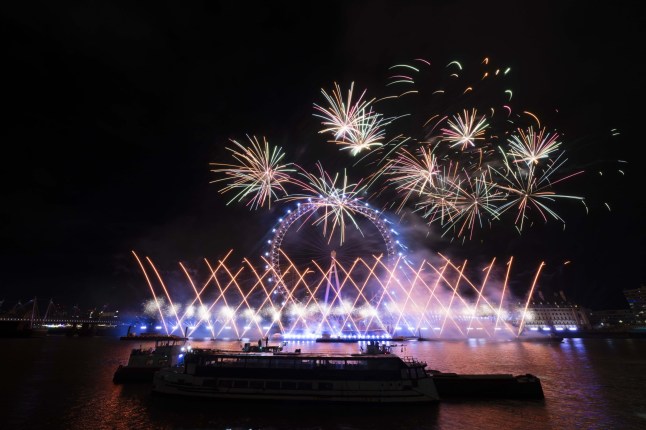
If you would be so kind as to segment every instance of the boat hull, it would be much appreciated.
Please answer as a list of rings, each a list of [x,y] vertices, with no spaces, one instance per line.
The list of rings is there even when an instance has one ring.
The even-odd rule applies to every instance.
[[[425,403],[438,401],[439,397],[432,378],[426,378],[416,381],[416,387],[412,386],[411,381],[343,381],[279,380],[243,379],[200,377],[164,369],[155,374],[153,384],[153,392],[157,394],[212,398],[217,399],[279,401],[350,403]]]
[[[539,378],[530,374],[517,376],[502,374],[478,374],[474,375],[436,372],[432,372],[432,377],[441,399],[476,398],[532,399],[539,400],[545,398]]]
[[[149,383],[153,381],[154,372],[161,370],[161,367],[133,367],[120,365],[115,372],[113,377],[113,381],[115,384],[132,383]]]

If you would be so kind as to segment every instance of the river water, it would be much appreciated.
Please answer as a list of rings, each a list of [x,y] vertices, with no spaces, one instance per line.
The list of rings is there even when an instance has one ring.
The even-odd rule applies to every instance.
[[[116,367],[127,362],[130,349],[140,345],[110,337],[71,338],[59,336],[50,336],[40,339],[0,339],[0,363],[3,370],[0,409],[0,429],[369,429],[646,429],[646,339],[566,339],[560,344],[511,342],[495,342],[483,340],[455,341],[409,342],[395,348],[393,352],[427,361],[430,368],[447,372],[533,374],[541,378],[545,395],[544,401],[486,400],[453,401],[421,406],[296,405],[287,403],[229,402],[150,396],[150,385],[114,385],[111,380]],[[358,352],[358,344],[320,344],[306,342],[288,344],[287,350],[301,348],[303,352],[337,351]],[[238,349],[239,342],[193,342],[193,346]]]

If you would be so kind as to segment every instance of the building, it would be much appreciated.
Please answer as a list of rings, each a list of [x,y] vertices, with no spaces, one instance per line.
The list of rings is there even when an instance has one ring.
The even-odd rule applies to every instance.
[[[623,290],[623,294],[627,301],[634,318],[634,324],[642,326],[642,325],[646,324],[646,287],[639,287],[641,288],[627,290]]]
[[[582,330],[590,330],[592,326],[588,317],[589,311],[585,308],[564,301],[546,302],[531,302],[525,314],[524,326],[526,330],[537,331],[562,331],[567,330],[571,331]]]

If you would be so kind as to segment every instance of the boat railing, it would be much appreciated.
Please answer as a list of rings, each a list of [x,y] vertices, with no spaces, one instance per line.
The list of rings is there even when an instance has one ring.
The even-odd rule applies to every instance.
[[[402,357],[402,360],[407,366],[412,367],[426,367],[427,365],[428,364],[424,361],[419,360],[411,356],[406,356]]]

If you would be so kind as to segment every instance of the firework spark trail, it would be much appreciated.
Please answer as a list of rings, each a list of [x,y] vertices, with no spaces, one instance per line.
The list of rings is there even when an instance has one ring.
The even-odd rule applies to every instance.
[[[230,201],[244,201],[253,209],[271,205],[272,201],[314,200],[323,213],[309,214],[331,240],[336,230],[340,231],[340,243],[344,243],[346,222],[356,225],[356,203],[349,195],[359,198],[359,192],[368,191],[376,195],[393,191],[397,197],[389,199],[387,206],[399,213],[408,205],[429,224],[440,223],[445,235],[454,234],[454,238],[473,239],[476,225],[505,219],[501,216],[514,206],[520,208],[513,225],[522,232],[529,207],[534,208],[546,221],[548,217],[563,221],[554,209],[547,207],[547,203],[557,198],[582,199],[578,197],[558,195],[551,190],[554,183],[548,178],[564,163],[550,160],[561,147],[557,134],[548,133],[534,113],[520,110],[527,117],[511,116],[511,91],[499,85],[510,69],[495,68],[486,57],[480,64],[484,70],[475,77],[458,60],[448,63],[441,74],[448,78],[441,90],[431,91],[421,90],[427,80],[421,68],[430,68],[430,62],[416,58],[412,64],[395,64],[386,87],[406,90],[398,96],[367,99],[365,90],[356,96],[353,82],[345,95],[336,82],[330,93],[321,89],[326,105],[314,104],[314,116],[322,120],[322,134],[332,134],[334,143],[354,156],[365,153],[353,163],[353,167],[367,163],[373,171],[356,184],[348,185],[345,174],[341,185],[338,174],[332,178],[317,163],[318,173],[309,173],[300,168],[297,177],[291,179],[292,164],[283,162],[284,154],[278,146],[272,150],[265,139],[263,145],[255,138],[248,137],[251,144],[248,148],[234,140],[234,149],[228,148],[237,163],[229,164],[211,163],[217,168],[212,171],[224,176],[212,182],[228,181],[220,192],[237,192]],[[374,104],[388,99],[390,103],[411,92],[441,100],[442,108],[423,114],[428,120],[408,133],[399,131],[393,138],[386,135],[388,125],[412,114],[386,116],[374,110]],[[538,130],[515,123],[523,118],[531,118],[538,126]],[[542,170],[523,171],[522,167],[509,167],[511,163],[540,166]],[[302,190],[293,193],[288,184]],[[459,102],[461,106],[458,113],[452,112]],[[494,91],[488,99],[483,91]],[[504,195],[509,201],[500,201]]]
[[[382,290],[378,300],[375,306],[376,310],[381,306],[384,299],[388,298],[395,303],[388,288],[381,280],[379,276],[375,276],[377,283],[381,286]],[[377,263],[389,274],[389,279],[387,285],[394,276],[394,271],[392,267],[390,267],[382,261],[382,257],[381,255],[376,258],[375,265],[370,269],[370,273],[374,276]],[[386,325],[381,318],[380,319],[377,314],[376,316],[383,326],[386,328]],[[394,263],[393,267],[398,267],[401,257]],[[375,317],[371,317],[369,323],[370,325]]]
[[[357,259],[350,269],[346,271],[346,270],[343,266],[339,266],[344,273],[345,277],[343,284],[345,284],[348,279],[358,292],[352,305],[355,310],[360,299],[363,298],[364,302],[369,304],[370,302],[364,293],[364,291],[368,284],[372,276],[368,276],[363,280],[363,284],[360,288],[351,276],[351,272],[358,263],[363,264],[368,269],[370,274],[374,276],[374,271],[376,267],[380,262],[382,256],[375,258],[375,262],[371,268],[362,258]],[[366,326],[366,330],[361,334],[365,335],[375,317],[377,318],[380,328],[385,330],[386,326],[381,319],[378,314],[376,314],[371,316],[370,320]],[[352,315],[349,312],[341,325],[345,327]]]
[[[391,305],[397,306],[397,300],[392,296],[396,293],[390,289],[392,284],[397,282],[397,277],[394,269],[398,267],[401,260],[401,256],[395,263],[392,267],[389,267],[381,261],[379,262],[388,274],[387,281],[383,282],[379,276],[375,278],[377,282],[382,288],[382,294],[378,304],[380,304],[384,297],[389,297],[387,298],[391,301]],[[398,313],[396,322],[395,327],[403,318],[405,325],[410,326],[411,325],[403,314],[401,310]],[[390,311],[391,315],[392,318],[392,311]]]
[[[452,291],[450,302],[446,307],[442,306],[445,314],[444,322],[440,331],[440,335],[442,332],[448,316],[462,335],[464,335],[464,333],[455,319],[451,314],[451,307],[453,302],[456,297],[466,309],[470,308],[467,302],[458,292],[458,287],[461,280],[463,280],[476,291],[483,300],[490,306],[488,300],[483,296],[481,294],[478,289],[464,274],[464,270],[466,266],[467,262],[465,261],[463,266],[456,266],[448,259],[441,254],[439,254],[446,262],[444,267],[451,266],[458,274],[458,279],[453,286],[444,274],[444,268],[441,273],[437,268],[429,262],[427,264],[446,284]],[[490,333],[486,330],[482,324],[480,325],[490,337]],[[469,315],[473,312],[469,310]]]
[[[483,292],[488,280],[491,270],[495,263],[496,258],[494,257],[490,264],[485,268],[486,274],[481,286],[478,292],[478,295],[474,307],[474,311],[471,316],[467,330],[471,330],[471,326],[474,318],[475,318],[480,301],[483,296]]]
[[[515,223],[520,232],[523,228],[525,219],[529,218],[526,212],[533,207],[547,223],[548,215],[564,223],[563,219],[553,210],[548,207],[546,202],[553,202],[558,199],[571,199],[583,201],[583,197],[557,194],[550,189],[554,184],[578,175],[581,171],[566,176],[555,181],[551,181],[551,177],[563,164],[566,160],[560,161],[560,156],[545,168],[545,170],[537,171],[538,167],[534,164],[526,165],[519,163],[510,163],[506,156],[504,161],[506,173],[490,166],[491,171],[502,181],[494,186],[507,192],[509,200],[498,208],[499,213],[501,214],[513,207],[517,207],[517,213]]]
[[[455,185],[455,198],[453,203],[457,209],[457,213],[444,225],[445,233],[457,230],[456,237],[460,237],[469,230],[469,239],[472,239],[477,219],[480,228],[483,228],[483,215],[489,220],[498,220],[500,214],[496,203],[504,201],[505,197],[502,192],[498,191],[495,184],[486,179],[484,172],[480,177],[473,177],[467,176],[466,180],[462,181]],[[461,223],[460,228],[456,227]]]
[[[424,317],[425,309],[421,308],[417,301],[413,299],[412,294],[414,289],[418,282],[424,284],[426,283],[423,280],[421,275],[423,267],[423,263],[418,270],[413,269],[407,262],[405,262],[406,266],[414,272],[415,274],[409,288],[406,288],[402,282],[396,277],[395,280],[405,295],[406,297],[403,307],[405,310],[408,303],[411,302],[414,309],[420,316],[421,314],[420,322],[425,319],[426,319],[427,323],[430,323],[430,321]],[[397,325],[399,323],[399,319],[396,324]],[[418,322],[417,327],[420,323]],[[409,279],[406,280],[410,281]]]
[[[444,273],[447,267],[448,267],[448,263],[444,264],[441,269],[438,276],[436,276],[434,285],[433,285],[432,289],[423,281],[424,286],[426,287],[429,292],[429,297],[426,302],[424,309],[428,309],[429,305],[430,305],[432,300],[435,299],[441,307],[443,311],[446,311],[444,305],[436,294],[436,291],[439,285],[441,280],[445,279],[444,277]],[[423,260],[420,266],[420,272],[426,263],[426,260]]]
[[[317,329],[321,329],[324,322],[327,323],[329,330],[333,330],[327,318],[330,312],[331,306],[321,306],[319,301],[315,300],[316,294],[321,288],[324,283],[328,281],[327,274],[323,273],[322,269],[318,265],[317,267],[322,275],[319,280],[316,286],[312,289],[305,280],[305,275],[309,274],[308,270],[301,275],[293,264],[283,252],[283,255],[290,263],[294,268],[295,272],[299,273],[300,281],[307,291],[308,297],[307,301],[303,304],[303,308],[307,309],[310,305],[310,303],[314,302],[322,316],[322,318],[318,325]],[[299,313],[296,320],[294,322],[288,332],[291,333],[295,330],[299,322],[301,322],[307,326],[307,322],[304,318],[303,314]],[[293,294],[290,294],[290,298],[285,302],[291,301],[291,305],[294,306],[299,304],[294,298]],[[292,291],[296,291],[295,287]]]
[[[491,127],[486,117],[482,115],[473,107],[453,116],[440,113],[432,114],[423,127],[430,126],[430,131],[422,142],[405,136],[401,141],[418,142],[423,145],[410,150],[403,145],[396,151],[392,148],[387,154],[395,154],[394,158],[384,157],[387,161],[384,168],[372,176],[371,185],[385,175],[387,185],[381,190],[387,190],[390,185],[399,196],[398,205],[391,204],[399,212],[411,201],[429,224],[437,222],[444,228],[444,235],[454,232],[456,237],[466,237],[466,231],[470,232],[467,238],[472,239],[477,219],[483,226],[483,215],[491,221],[501,219],[500,215],[510,206],[515,204],[513,197],[516,193],[504,187],[528,190],[517,183],[512,186],[508,178],[497,175],[491,175],[490,168],[498,169],[500,165],[508,163],[508,158],[521,162],[536,164],[541,160],[548,160],[560,147],[557,134],[548,134],[544,128],[537,132],[531,126],[527,129],[517,128],[515,134],[509,130],[509,120],[500,121],[501,129],[492,130],[489,136],[484,135]],[[409,85],[419,77],[420,68],[401,64],[392,67],[401,70],[407,69],[409,73],[394,75],[390,83]],[[438,141],[449,143],[450,147],[461,151],[438,153]],[[498,110],[511,115],[511,106],[502,104],[500,110],[490,105],[491,119]],[[463,71],[462,63],[454,61],[447,65],[447,71]],[[481,74],[481,80],[499,75],[501,69]],[[493,151],[498,141],[506,148],[507,153]],[[503,95],[510,100],[512,94],[510,89],[499,92],[498,100]],[[530,111],[522,112],[534,119],[540,128],[540,119]],[[465,199],[476,203],[469,207],[473,211],[463,210]],[[512,202],[505,206],[502,197],[512,197]],[[462,94],[475,91],[473,86],[469,86]],[[551,170],[561,167],[562,163],[551,164]],[[458,176],[455,172],[459,163],[463,169]],[[550,216],[560,220],[555,211],[551,209]],[[432,166],[427,158],[431,153],[434,157]],[[425,154],[427,160],[415,156],[419,153]],[[522,223],[522,217],[515,220],[517,227]],[[522,181],[522,177],[511,173],[512,183],[515,176]],[[485,59],[482,64],[489,66],[489,59]],[[427,171],[436,171],[435,175],[429,176]],[[502,75],[506,75],[510,69],[506,69]],[[425,190],[417,184],[425,184]],[[543,191],[548,189],[546,181]],[[482,197],[474,199],[474,194]],[[485,174],[490,176],[483,181]],[[434,131],[439,128],[439,135]],[[507,173],[514,170],[508,168]],[[573,196],[567,197],[581,199]]]
[[[360,195],[367,188],[359,182],[349,184],[347,176],[344,172],[341,184],[337,185],[340,179],[338,172],[333,179],[323,168],[321,164],[317,163],[319,172],[318,176],[301,169],[300,175],[306,180],[294,180],[293,182],[301,187],[302,193],[289,195],[282,199],[288,201],[306,201],[315,205],[324,212],[317,217],[313,222],[313,226],[323,224],[323,235],[327,237],[329,232],[328,243],[332,240],[335,231],[338,227],[340,234],[340,243],[343,244],[345,236],[346,219],[350,222],[360,231],[359,225],[354,217],[360,204]],[[308,216],[314,216],[314,212]]]
[[[262,275],[259,275],[258,272],[248,259],[245,258],[244,260],[251,269],[259,283],[265,294],[264,300],[259,304],[258,309],[263,309],[268,301],[269,302],[269,306],[273,312],[276,310],[276,306],[274,302],[271,298],[272,294],[277,293],[280,287],[278,282],[274,283],[274,287],[269,290],[266,287],[264,282],[261,281],[264,279],[270,281],[270,277],[276,276],[274,271],[272,270],[265,271]],[[282,323],[279,318],[277,322],[282,332],[284,330],[284,326],[283,328]],[[270,267],[269,262],[263,257],[263,261],[268,269]],[[262,334],[266,337],[268,334],[269,329]]]
[[[499,305],[498,310],[496,314],[496,324],[495,322],[494,330],[498,330],[498,324],[499,322],[502,309],[504,296],[508,283],[510,273],[513,260],[513,255],[507,263],[507,269],[504,282]]]
[[[344,286],[347,280],[347,276],[343,282],[338,287],[338,292],[336,288],[332,289],[335,296],[329,306],[332,310],[334,302],[338,300],[340,306],[343,310],[343,301],[341,295]],[[333,265],[327,271],[321,268],[321,267],[317,262],[313,261],[313,263],[321,273],[326,273],[323,277],[327,280],[329,275],[328,271],[333,270]],[[359,333],[360,331],[355,321],[351,318],[352,327],[355,332]],[[357,265],[358,260],[356,260],[351,268],[353,268]],[[331,325],[328,321],[328,324],[331,329]],[[345,327],[345,323],[341,327],[341,328]]]
[[[238,283],[239,282],[235,282],[235,285],[239,293],[242,300],[239,303],[234,310],[234,314],[238,312],[243,305],[246,305],[245,313],[247,313],[248,319],[256,325],[258,332],[262,332],[261,326],[258,321],[259,311],[257,311],[247,299],[254,293],[254,291],[263,280],[257,278],[255,282],[246,294],[244,292]],[[244,336],[251,324],[247,324],[243,329],[241,336]]]
[[[244,267],[242,267],[233,275],[226,265],[220,266],[229,274],[230,280],[223,289],[213,268],[209,261],[205,259],[207,265],[213,276],[214,282],[220,293],[219,297],[214,300],[212,304],[209,308],[209,313],[217,302],[221,299],[223,300],[227,309],[231,309],[225,295],[226,292],[235,281],[242,271],[243,271]],[[236,323],[235,325],[234,315],[225,316],[227,318],[219,332],[217,333],[218,337],[222,331],[225,327],[227,322],[232,321],[234,322],[233,326],[237,337],[239,337],[238,329]]]
[[[518,134],[512,136],[508,140],[510,148],[508,155],[512,157],[516,163],[523,162],[527,164],[538,164],[541,159],[549,159],[552,153],[558,150],[561,143],[557,140],[559,136],[555,134],[546,133],[544,128],[537,132],[534,131],[533,127],[529,127],[526,133],[523,129],[518,129]]]
[[[228,204],[234,201],[240,201],[248,200],[246,204],[253,209],[263,207],[266,203],[270,208],[272,199],[277,199],[279,194],[286,195],[287,191],[284,186],[291,178],[290,173],[296,171],[291,167],[291,163],[282,163],[285,155],[281,147],[271,147],[264,137],[262,146],[257,138],[247,136],[251,146],[247,147],[232,139],[237,148],[228,148],[237,164],[209,163],[216,168],[210,171],[225,177],[211,181],[211,183],[227,181],[227,185],[220,189],[221,194],[231,191],[238,191],[233,198],[229,200]]]
[[[177,315],[175,311],[175,305],[174,305],[168,290],[162,278],[157,269],[150,258],[146,256],[146,260],[152,268],[156,276],[159,281],[166,296],[169,302],[177,323],[177,327],[181,327],[181,322]]]
[[[298,278],[295,286],[291,289],[284,288],[286,295],[279,311],[282,313],[287,306],[292,303],[298,303],[294,297],[294,293],[298,287],[301,284],[307,289],[310,294],[310,301],[315,297],[305,280],[305,276],[310,272],[306,269],[304,272],[299,271],[295,265],[281,249],[280,252],[284,258],[289,262],[289,266],[285,273],[278,275],[273,267],[271,269],[274,274],[278,277],[277,281],[284,285],[284,276],[285,278],[292,269]],[[315,292],[320,288],[326,277],[323,277],[313,291]],[[297,323],[298,325],[298,319],[287,332],[287,333],[291,334],[294,330]]]
[[[219,260],[218,264],[214,270],[211,270],[211,275],[207,279],[202,287],[198,293],[196,290],[196,296],[190,304],[185,308],[187,309],[179,320],[183,322],[185,317],[188,315],[188,309],[195,304],[202,295],[213,278],[215,281],[215,275],[218,270],[223,266],[224,266],[227,260],[233,252],[233,249],[230,249],[225,255],[224,257]],[[207,309],[210,311],[213,305]],[[208,261],[205,260],[208,266]],[[182,266],[183,270],[185,268]],[[201,306],[203,304],[200,302]]]
[[[200,319],[192,324],[190,335],[194,334],[197,328],[206,326],[210,331],[215,323],[222,324],[215,336],[220,336],[225,328],[233,328],[238,337],[245,335],[253,327],[265,337],[270,335],[273,326],[279,328],[284,335],[292,334],[301,326],[309,335],[320,334],[327,329],[335,336],[339,336],[344,327],[350,327],[355,333],[367,336],[371,330],[388,330],[385,318],[389,318],[396,329],[401,324],[406,326],[411,333],[418,332],[423,324],[434,325],[441,324],[439,335],[444,334],[448,321],[464,336],[478,322],[477,329],[491,337],[501,324],[516,337],[523,329],[511,326],[507,316],[503,316],[502,307],[513,258],[507,264],[507,271],[497,311],[485,294],[491,272],[495,264],[495,259],[482,270],[487,273],[478,287],[465,275],[466,261],[460,266],[453,264],[446,256],[439,254],[445,262],[439,269],[426,260],[417,269],[404,260],[407,271],[398,263],[394,268],[389,264],[384,263],[382,256],[374,256],[374,263],[370,264],[362,258],[358,258],[349,268],[338,266],[342,274],[333,290],[334,297],[330,306],[323,306],[318,297],[331,272],[314,262],[317,271],[299,272],[291,261],[290,268],[300,278],[281,298],[281,307],[279,311],[270,296],[277,290],[267,288],[268,277],[274,272],[268,264],[264,272],[258,272],[246,258],[239,270],[232,270],[224,265],[219,266],[225,275],[221,283],[221,276],[206,262],[220,294],[206,310],[202,305]],[[528,303],[531,299],[544,263],[541,263],[532,283],[524,310],[519,318],[526,319]],[[496,316],[490,332],[478,316],[480,312],[493,312]],[[474,305],[459,292],[462,283],[477,294]],[[253,285],[241,282],[241,274],[249,267],[255,274]],[[450,299],[441,300],[437,292],[441,282],[451,294]],[[288,327],[281,324],[281,316],[287,308],[293,317]],[[224,305],[217,319],[212,322],[209,318],[214,307],[219,304]],[[428,283],[428,276],[423,272],[427,266],[435,273],[433,286]],[[309,273],[321,275],[317,283],[311,284],[304,279]],[[355,279],[352,272],[363,271],[360,266],[368,270],[367,277]],[[154,300],[154,305],[163,323],[165,314],[161,312],[161,300]],[[269,315],[273,318],[268,327],[261,327],[262,316]],[[450,280],[446,272],[449,267],[456,272],[456,279]],[[259,304],[251,299],[264,292],[264,300]],[[415,299],[426,292],[429,297],[425,302],[419,302]],[[439,315],[430,308],[434,300],[440,307]],[[191,287],[198,302],[200,294],[192,282]],[[369,298],[367,289],[377,287],[373,297]],[[384,268],[383,276],[376,274],[377,268]],[[168,301],[174,303],[169,290]],[[245,327],[241,331],[239,326],[244,323]]]
[[[314,103],[314,108],[319,113],[313,115],[324,120],[321,124],[326,127],[318,132],[321,133],[333,133],[335,141],[343,140],[350,132],[355,131],[374,114],[369,108],[374,100],[363,101],[366,92],[365,89],[354,103],[353,100],[354,83],[353,81],[348,92],[347,101],[344,99],[339,85],[335,83],[331,95],[322,89],[321,92],[328,103],[328,107],[323,107]]]
[[[436,179],[440,172],[438,168],[438,162],[432,150],[427,148],[421,147],[418,152],[422,157],[415,156],[405,148],[398,152],[396,157],[382,169],[388,177],[387,181],[395,185],[395,190],[404,196],[401,200],[398,210],[399,211],[404,207],[412,195],[419,196],[435,188]]]
[[[451,298],[447,307],[448,311],[445,316],[440,329],[440,336],[443,333],[446,323],[448,317],[451,310],[452,305],[456,295],[458,295],[457,291],[461,278],[462,280],[464,270],[467,264],[466,260],[459,270],[459,274],[458,279],[453,287],[445,278],[445,281],[447,281],[447,285],[452,289]]]
[[[356,156],[363,151],[368,151],[375,147],[383,146],[383,142],[385,135],[385,131],[384,127],[393,120],[384,118],[379,114],[370,111],[366,116],[364,120],[358,123],[356,127],[348,131],[342,140],[335,140],[335,143],[343,146],[342,150],[349,150],[352,156]]]
[[[443,134],[442,136],[443,140],[449,143],[451,147],[459,146],[463,150],[469,147],[475,147],[477,141],[485,140],[485,131],[488,126],[486,118],[482,117],[476,122],[477,114],[476,108],[470,112],[466,110],[463,111],[463,116],[455,115],[451,120],[447,120],[448,127],[441,130]]]
[[[382,146],[385,133],[384,127],[390,123],[392,119],[385,118],[379,113],[373,110],[372,105],[375,99],[364,101],[365,91],[361,94],[357,100],[353,102],[354,83],[351,84],[346,100],[343,99],[339,85],[336,82],[331,95],[323,90],[321,92],[328,103],[328,107],[323,107],[314,103],[315,112],[314,116],[323,119],[323,129],[318,133],[332,133],[334,137],[332,142],[342,146],[341,150],[349,150],[351,155],[355,156],[364,151],[369,151],[373,148]]]
[[[460,214],[460,210],[457,205],[458,194],[458,190],[456,186],[459,182],[459,179],[445,172],[438,176],[434,186],[431,191],[422,195],[420,201],[416,203],[416,211],[422,212],[422,217],[426,219],[428,224],[439,221],[440,225],[445,225],[453,220]]]
[[[138,263],[140,267],[148,285],[158,309],[164,328],[166,334],[168,334],[168,328],[165,321],[164,317],[155,292],[152,284],[145,268],[142,262],[138,256],[134,251],[131,251]]]
[[[478,293],[487,306],[488,306],[492,309],[494,308],[486,297],[480,295],[479,291],[475,284],[468,278],[466,276],[460,275],[465,281],[474,291]],[[449,258],[440,253],[437,254],[448,263],[447,264],[451,266],[454,270],[459,271],[461,270],[460,267],[454,265]],[[510,270],[511,264],[511,258],[510,260],[510,265],[508,270]],[[538,273],[536,278],[538,280]],[[539,272],[540,274],[540,267]]]
[[[180,262],[179,264],[181,268],[185,274],[195,294],[196,299],[199,301],[201,309],[202,307],[203,309],[204,305],[204,304],[202,300],[201,295],[197,290],[193,281],[193,280],[185,266]],[[210,329],[211,334],[214,339],[215,335],[215,334],[212,327]],[[183,321],[184,316],[182,316],[181,321]]]
[[[525,322],[525,318],[527,314],[527,310],[534,291],[536,285],[540,275],[541,271],[545,265],[545,263],[541,262],[533,281],[532,285],[530,289],[522,315],[521,321],[519,325],[517,336],[520,336],[524,327]]]

